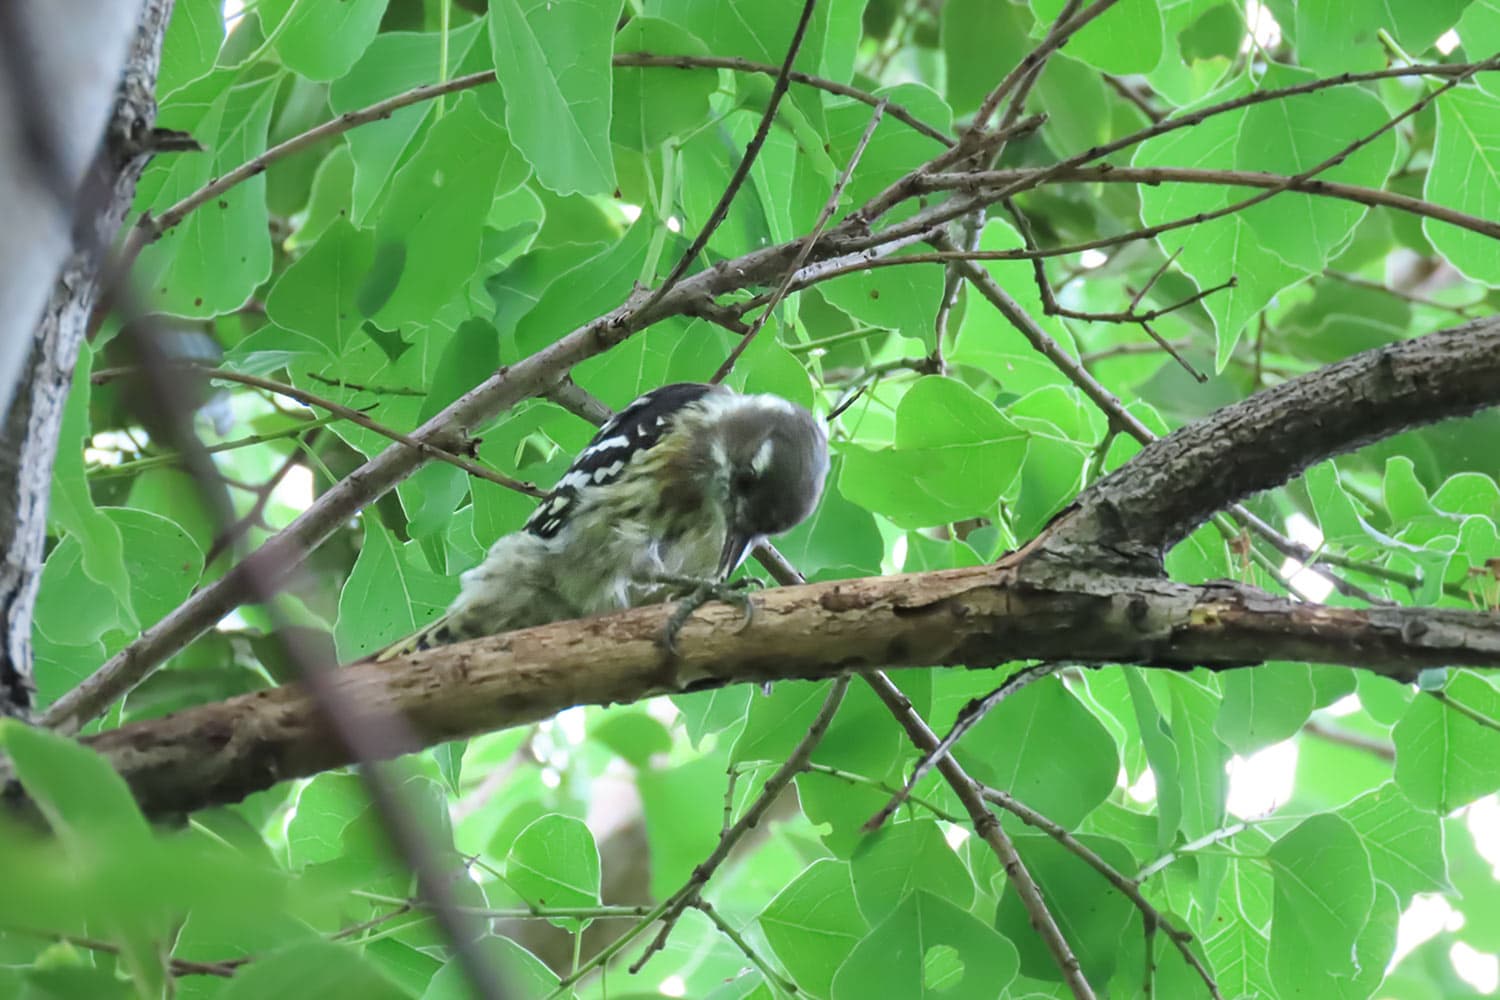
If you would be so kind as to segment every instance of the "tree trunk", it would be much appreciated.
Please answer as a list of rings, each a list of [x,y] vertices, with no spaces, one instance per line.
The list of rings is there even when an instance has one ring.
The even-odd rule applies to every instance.
[[[87,0],[28,0],[0,12],[0,216],[8,220],[0,235],[0,410],[6,415],[0,433],[0,648],[0,716],[28,716],[31,708],[32,615],[45,546],[48,500],[62,414],[80,344],[99,295],[107,250],[133,199],[135,185],[149,153],[155,116],[154,90],[161,45],[172,0],[97,4]]]

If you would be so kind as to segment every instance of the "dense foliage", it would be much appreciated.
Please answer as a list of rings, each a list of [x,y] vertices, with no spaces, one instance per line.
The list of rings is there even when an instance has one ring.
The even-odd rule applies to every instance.
[[[136,209],[154,217],[277,144],[419,86],[491,71],[497,78],[321,132],[200,204],[140,250],[132,272],[179,356],[219,366],[219,378],[183,373],[241,521],[225,538],[179,459],[146,431],[113,319],[83,348],[65,420],[51,500],[54,535],[35,616],[36,680],[44,708],[357,467],[504,365],[515,364],[662,280],[705,224],[763,117],[802,0],[258,0],[227,20],[218,0],[178,0],[163,50],[159,125],[189,132],[205,150],[158,157],[139,184]],[[1122,175],[1056,173],[951,233],[980,250],[1097,245],[1043,258],[1051,308],[1027,259],[984,263],[1037,327],[1158,434],[1352,353],[1491,313],[1500,272],[1491,221],[1500,214],[1500,76],[1433,67],[1317,87],[1313,81],[1427,63],[1466,67],[1500,50],[1500,7],[1486,0],[1408,3],[1232,2],[1123,0],[1094,17],[1018,91],[1045,122],[1005,143],[998,170],[1030,171],[1252,92],[1309,85],[1270,100],[1232,105],[1104,156]],[[960,764],[1073,834],[1066,842],[1003,817],[1091,984],[1108,997],[1210,995],[1174,939],[1076,849],[1137,884],[1226,997],[1477,996],[1449,960],[1500,942],[1497,835],[1500,688],[1483,673],[1453,671],[1423,691],[1338,666],[1277,662],[1216,675],[1118,667],[1066,671],[1008,699],[959,744]],[[1003,869],[936,773],[879,832],[861,831],[920,756],[884,704],[855,682],[787,795],[745,836],[637,977],[625,969],[659,930],[653,906],[677,893],[808,732],[830,685],[742,686],[565,716],[404,757],[395,768],[444,859],[468,867],[460,898],[501,918],[486,944],[526,997],[973,997],[1071,996]],[[153,830],[105,763],[63,739],[8,723],[0,740],[56,837],[8,834],[0,870],[0,994],[39,997],[459,997],[469,988],[353,773],[325,772]],[[813,581],[980,564],[1014,547],[1140,446],[986,300],[934,262],[853,270],[788,295],[728,379],[828,412],[864,390],[832,424],[835,469],[820,510],[778,546]],[[1001,79],[1048,33],[1062,0],[818,0],[795,67],[836,87],[794,81],[702,264],[804,237],[853,162],[834,222],[945,149]],[[1351,588],[1339,593],[1225,516],[1168,555],[1174,580],[1234,579],[1356,607],[1376,601],[1492,609],[1500,600],[1499,413],[1379,440],[1248,503],[1274,528],[1308,543]],[[175,656],[92,725],[109,727],[292,680],[276,621],[347,662],[430,621],[489,543],[522,524],[532,497],[432,461],[313,551],[275,609],[245,605]],[[575,383],[612,408],[665,381],[708,379],[738,340],[758,283],[661,322],[571,369]],[[532,398],[479,427],[473,457],[506,477],[549,486],[594,428],[555,401]],[[929,669],[892,676],[938,731],[1008,672]],[[1288,786],[1244,816],[1229,811],[1230,790],[1263,750]],[[1199,220],[1324,163],[1337,192],[1291,192]],[[1400,916],[1437,910],[1436,936],[1395,949]],[[878,220],[889,227],[950,195],[935,189]],[[640,53],[686,57],[679,67],[645,65]]]

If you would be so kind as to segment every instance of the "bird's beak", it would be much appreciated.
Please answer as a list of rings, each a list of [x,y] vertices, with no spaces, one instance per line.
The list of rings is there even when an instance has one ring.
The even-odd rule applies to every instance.
[[[726,533],[725,541],[722,549],[718,567],[718,580],[724,580],[736,569],[743,560],[755,539],[751,536],[731,528]]]

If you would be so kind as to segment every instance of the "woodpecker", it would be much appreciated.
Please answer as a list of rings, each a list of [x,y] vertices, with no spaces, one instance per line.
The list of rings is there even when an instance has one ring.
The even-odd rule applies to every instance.
[[[646,392],[605,423],[520,530],[498,539],[481,564],[462,575],[460,592],[441,619],[378,655],[379,660],[461,640],[658,602],[697,588],[713,595],[758,541],[789,530],[810,515],[820,499],[829,465],[826,434],[818,420],[804,408],[771,394],[742,394],[721,385],[677,383]]]

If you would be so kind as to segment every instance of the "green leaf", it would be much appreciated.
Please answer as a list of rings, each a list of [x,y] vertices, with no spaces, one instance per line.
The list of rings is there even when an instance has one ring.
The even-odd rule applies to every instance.
[[[931,343],[934,316],[942,296],[943,278],[941,269],[926,264],[901,267],[883,267],[859,271],[839,277],[823,284],[821,290],[828,301],[861,323],[893,330],[926,343]]]
[[[1059,682],[1047,678],[1002,701],[958,744],[959,758],[977,779],[1007,792],[1071,830],[1113,790],[1120,767],[1115,742],[1099,721]],[[1068,740],[1056,744],[1041,735],[1049,733],[1068,733]]]
[[[335,637],[340,662],[347,662],[378,650],[437,617],[457,592],[458,580],[414,566],[403,549],[375,517],[365,517],[365,542],[341,591]]]
[[[826,291],[840,286],[849,289],[845,301],[851,315],[882,316],[867,322],[906,330],[910,335],[930,342],[931,325],[941,293],[941,275],[935,267],[880,269],[869,273],[874,280],[864,284],[848,286],[843,279],[821,286]],[[881,119],[844,191],[844,205],[861,205],[943,150],[940,143],[888,115]],[[851,102],[828,108],[829,155],[841,171],[849,162],[871,118],[872,108],[862,103]],[[953,114],[942,97],[928,87],[913,82],[875,90],[875,95],[906,107],[917,119],[945,133],[951,129]],[[868,295],[872,290],[881,292],[879,307]],[[902,301],[908,287],[913,299]],[[891,218],[899,218],[906,213],[898,209]],[[933,292],[933,275],[940,290]]]
[[[1346,545],[1368,539],[1368,528],[1356,503],[1343,487],[1336,468],[1332,463],[1324,462],[1306,471],[1305,480],[1321,532],[1326,542],[1336,545]]]
[[[732,746],[729,759],[733,764],[775,760],[788,754],[799,742],[825,702],[830,682],[791,682],[774,684],[767,696],[751,699],[746,725]]]
[[[1432,494],[1431,503],[1437,509],[1446,513],[1464,515],[1479,515],[1494,521],[1500,521],[1500,487],[1492,477],[1476,472],[1461,472],[1450,477]]]
[[[990,510],[1012,478],[1027,446],[1023,432],[993,406],[957,380],[928,375],[915,383],[898,404],[894,448],[876,450],[849,444],[840,450],[845,458],[838,485],[848,500],[887,516],[903,527],[923,527],[978,515]]]
[[[1147,761],[1153,775],[1157,794],[1158,850],[1166,850],[1176,837],[1182,821],[1184,792],[1180,779],[1179,755],[1168,723],[1157,706],[1144,671],[1138,668],[1125,668],[1124,672],[1133,712]]]
[[[777,549],[808,578],[831,570],[835,576],[858,576],[878,573],[885,548],[874,516],[868,511],[850,502],[833,484],[839,481],[840,472],[836,467],[831,473],[819,505],[808,519],[776,541]]]
[[[675,694],[671,696],[672,703],[681,713],[690,743],[696,747],[706,735],[723,731],[745,720],[749,708],[753,701],[753,691],[747,684],[686,694]]]
[[[1500,96],[1462,86],[1444,95],[1437,105],[1438,129],[1423,196],[1431,201],[1481,219],[1500,217]],[[1500,264],[1493,253],[1492,238],[1433,219],[1424,219],[1422,228],[1436,250],[1470,280],[1489,285],[1500,283]]]
[[[852,859],[852,874],[859,907],[868,919],[878,919],[895,908],[910,893],[919,888],[932,893],[963,909],[969,909],[974,893],[973,879],[948,844],[936,822],[929,819],[890,824],[866,841]]]
[[[1376,96],[1355,88],[1330,88],[1284,100],[1264,102],[1247,109],[1240,127],[1235,153],[1235,168],[1286,175],[1303,173],[1347,149],[1350,141],[1372,133],[1387,121],[1388,113]],[[1309,273],[1323,269],[1347,240],[1369,208],[1346,201],[1285,192],[1239,213],[1255,234],[1289,265]],[[1395,137],[1389,131],[1319,174],[1319,179],[1379,188],[1391,169],[1396,151]],[[1314,74],[1283,72],[1268,76],[1265,86],[1286,86],[1312,79]]]
[[[1389,9],[1380,3],[1340,0],[1307,0],[1296,5],[1295,31],[1298,61],[1309,69],[1331,74],[1342,71],[1374,70],[1383,66],[1385,54],[1379,35],[1382,25],[1388,22]]]
[[[1281,996],[1294,996],[1313,982],[1335,986],[1354,978],[1360,971],[1356,950],[1372,914],[1376,896],[1369,855],[1352,825],[1333,814],[1307,818],[1274,844],[1267,856],[1275,878],[1275,905],[1270,937],[1270,974]]]
[[[651,859],[651,891],[656,898],[663,898],[676,890],[690,874],[694,866],[714,848],[719,838],[722,809],[703,810],[704,801],[723,802],[727,759],[722,750],[717,753],[706,753],[677,766],[638,773],[637,784],[643,803]]]
[[[1177,263],[1202,291],[1235,278],[1236,284],[1207,298],[1203,304],[1214,320],[1217,336],[1217,367],[1221,370],[1233,353],[1245,324],[1277,293],[1307,273],[1283,260],[1252,228],[1242,212],[1175,230],[1156,238],[1165,253],[1177,253]],[[1138,147],[1132,161],[1135,166],[1187,167],[1222,170],[1235,169],[1246,110],[1212,116],[1191,129],[1181,129],[1149,140]],[[1156,225],[1213,211],[1250,196],[1242,190],[1208,185],[1170,184],[1141,189],[1141,220],[1148,225]],[[1241,96],[1249,89],[1239,81],[1206,97],[1202,103],[1220,102]],[[1265,204],[1273,204],[1282,197],[1303,197],[1285,192]]]
[[[1443,892],[1451,889],[1447,877],[1442,823],[1438,817],[1418,810],[1393,783],[1388,782],[1342,806],[1337,813],[1351,825],[1369,853],[1374,878],[1392,888],[1403,903],[1417,892]]]
[[[72,851],[95,851],[112,846],[120,851],[143,850],[151,834],[123,779],[99,754],[80,743],[13,720],[0,720],[0,740],[23,787],[56,833]]]
[[[942,7],[941,43],[945,55],[946,93],[956,113],[973,112],[1009,69],[1017,64],[1030,48],[1028,36],[1032,23],[1031,15],[1023,4],[994,3],[989,0],[951,0]]]
[[[425,422],[499,368],[499,336],[488,321],[476,318],[462,322],[444,345],[418,417],[418,421]],[[469,492],[469,478],[465,471],[449,464],[433,462],[427,465],[400,486],[400,495],[408,513],[408,533],[412,539],[433,540],[452,527],[452,518],[460,503]],[[434,571],[446,572],[446,565],[433,564]]]
[[[695,129],[709,113],[709,99],[718,87],[718,72],[704,69],[671,70],[619,66],[613,69],[614,110],[609,124],[612,141],[635,150],[652,150]],[[634,17],[615,35],[614,48],[617,53],[642,52],[702,56],[710,54],[701,39],[671,22],[649,17]]]
[[[1443,814],[1500,789],[1500,778],[1492,764],[1500,753],[1500,732],[1429,696],[1416,697],[1392,733],[1396,751],[1395,780],[1408,799],[1422,809]],[[1483,677],[1464,671],[1454,672],[1444,690],[1446,697],[1491,720],[1500,720],[1500,693]]]
[[[1109,979],[1120,957],[1121,942],[1139,939],[1126,933],[1137,914],[1132,904],[1111,887],[1102,875],[1052,838],[1027,834],[1013,839],[1025,865],[1038,884],[1049,907],[1090,983],[1101,983]],[[1019,950],[1022,974],[1049,982],[1057,982],[1060,976],[1054,959],[1032,927],[1030,917],[1011,884],[1007,883],[997,909],[995,928]],[[1118,871],[1130,870],[1132,861],[1124,846],[1106,838],[1084,835],[1078,839]]]
[[[486,937],[476,945],[496,969],[503,971],[507,986],[521,991],[520,996],[529,997],[551,996],[560,979],[543,962],[521,945],[506,937],[495,935]],[[472,984],[462,962],[456,958],[448,961],[433,977],[427,989],[421,996],[422,1000],[470,1000],[474,996]],[[559,1000],[571,1000],[575,995],[571,990],[558,994]]]
[[[622,0],[580,0],[566,4],[535,0],[496,0],[490,6],[489,29],[496,73],[506,97],[505,124],[544,186],[559,193],[608,194],[615,186],[615,173],[608,141],[612,107],[610,58],[614,31]]]
[[[850,865],[827,859],[819,859],[807,867],[769,902],[759,916],[759,926],[773,952],[801,988],[815,997],[828,997],[836,970],[870,928],[855,902]]]
[[[556,341],[579,325],[620,303],[643,276],[655,221],[644,214],[623,237],[596,254],[588,247],[573,247],[569,256],[575,264],[551,281],[535,306],[515,323],[515,346],[524,355],[530,354]],[[629,389],[626,398],[605,398],[605,402],[618,407],[627,403],[639,393]],[[603,357],[595,367],[607,367],[608,359]]]
[[[443,40],[441,34],[395,32],[378,35],[347,74],[331,85],[328,102],[335,113],[344,114],[433,82]],[[390,182],[416,134],[437,106],[435,102],[423,101],[395,111],[387,117],[348,132],[344,138],[354,163],[351,221],[360,226]],[[450,65],[462,65],[484,26],[477,21],[453,29],[447,37]]]
[[[1124,0],[1085,26],[1068,41],[1068,54],[1106,72],[1127,74],[1148,72],[1155,68],[1163,53],[1163,23],[1156,0]],[[1064,6],[1064,0],[1032,0],[1031,6],[1040,24],[1052,24]]]
[[[318,775],[304,784],[297,796],[295,812],[286,827],[286,841],[289,865],[295,870],[337,859],[343,852],[343,837],[345,829],[369,808],[370,802],[362,781],[354,775],[331,772]]]
[[[375,37],[389,0],[341,0],[337,3],[319,3],[306,0],[261,0],[256,9],[264,26],[274,25],[275,47],[285,66],[312,80],[332,80],[344,76],[357,61]]]
[[[1314,708],[1314,689],[1311,672],[1306,664],[1277,661],[1266,663],[1250,669],[1229,671],[1219,678],[1223,693],[1213,731],[1236,753],[1245,756],[1295,735],[1307,721]]]
[[[177,316],[212,317],[238,309],[272,272],[265,174],[259,174],[230,188],[141,251],[133,272],[154,310]],[[208,152],[177,155],[155,161],[142,181],[142,190],[155,191],[146,207],[157,215],[205,185],[210,179],[226,173],[265,151],[275,92],[274,79],[252,70],[219,70],[180,89],[163,105],[156,125],[189,132]]]
[[[938,897],[917,889],[909,895],[859,942],[834,976],[831,993],[832,1000],[876,997],[929,998],[940,996],[948,1000],[998,997],[1015,977],[1019,963],[1014,949],[1005,939],[967,913]],[[941,976],[931,976],[933,959],[942,957]]]
[[[507,884],[534,907],[586,907],[600,905],[600,863],[598,849],[589,828],[580,820],[552,813],[537,819],[525,828],[512,845],[505,866]],[[550,923],[580,933],[591,922],[588,918],[552,917]]]
[[[224,36],[224,20],[221,0],[182,0],[173,5],[170,21],[162,45],[162,58],[157,80],[157,94],[164,97],[211,71]]]
[[[432,126],[422,144],[392,180],[390,198],[376,225],[376,258],[400,256],[401,263],[395,285],[371,317],[385,329],[429,319],[465,287],[477,265],[484,220],[496,195],[516,188],[526,177],[527,169],[504,130],[484,115],[474,94],[464,94],[452,110]]]
[[[712,53],[719,56],[738,56],[754,61],[778,66],[784,61],[803,6],[802,0],[722,0],[708,5],[695,0],[653,0],[647,13],[680,26],[702,39]],[[793,68],[815,73],[823,58],[832,4],[819,3],[815,9]],[[821,94],[794,86],[788,93],[782,107],[798,112],[813,129],[821,131],[824,127]],[[765,93],[771,84],[763,78],[739,79],[736,88],[753,95]]]
[[[371,269],[374,253],[374,240],[371,232],[356,229],[341,217],[332,222],[324,233],[278,279],[267,296],[266,311],[271,320],[286,329],[306,335],[324,346],[332,359],[342,358],[351,339],[357,336],[364,319],[356,303],[356,298]]]
[[[59,433],[60,446],[53,468],[51,502],[48,512],[50,521],[61,527],[80,547],[76,556],[87,579],[107,592],[102,607],[81,603],[75,606],[96,621],[108,619],[125,625],[136,621],[129,595],[129,576],[124,557],[123,540],[115,523],[95,507],[84,470],[82,446],[89,434],[89,412],[93,351],[86,343],[80,346],[71,388],[65,401]],[[100,614],[103,609],[118,608],[118,617]]]
[[[38,639],[65,646],[80,647],[97,642],[109,633],[131,629],[133,623],[126,600],[116,598],[115,594],[128,595],[128,589],[115,591],[91,579],[81,566],[86,549],[74,535],[63,538],[49,554],[42,568],[41,581],[33,621],[34,633]]]
[[[350,948],[327,942],[307,942],[270,955],[262,956],[237,972],[230,984],[218,995],[226,1000],[258,1000],[265,997],[306,995],[335,1000],[408,1000],[408,995],[386,979]]]
[[[590,736],[635,767],[642,768],[648,767],[653,756],[669,752],[672,746],[671,735],[663,725],[650,715],[640,711],[613,711],[590,727]]]
[[[1190,839],[1202,837],[1220,828],[1223,822],[1228,790],[1225,768],[1229,755],[1228,750],[1214,733],[1214,724],[1220,705],[1215,693],[1183,675],[1173,674],[1163,678],[1170,692],[1172,737],[1177,750],[1179,771],[1183,792],[1182,831]]]

